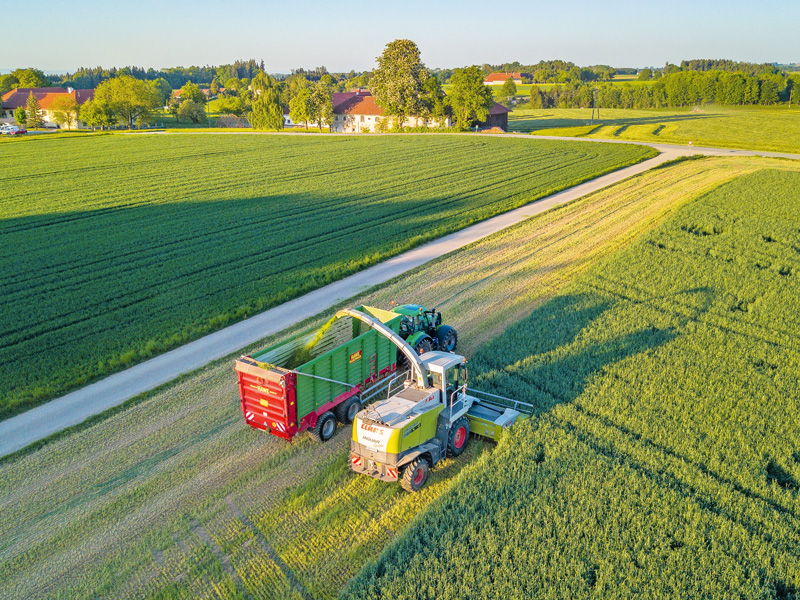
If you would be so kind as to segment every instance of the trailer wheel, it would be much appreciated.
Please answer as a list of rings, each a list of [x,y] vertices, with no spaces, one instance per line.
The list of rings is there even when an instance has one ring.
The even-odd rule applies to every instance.
[[[456,329],[447,325],[445,325],[438,328],[436,332],[437,341],[440,349],[449,352],[453,352],[456,347],[458,339]]]
[[[405,468],[402,475],[401,486],[406,490],[410,492],[417,492],[424,486],[427,480],[429,472],[429,462],[424,458],[420,457],[410,462]]]
[[[355,420],[356,416],[361,409],[361,404],[359,396],[352,396],[352,397],[341,403],[334,408],[335,415],[338,421],[343,424],[350,424]]]
[[[447,452],[448,456],[455,457],[459,456],[465,449],[469,440],[470,428],[469,420],[462,416],[453,425],[450,430],[448,437],[448,441]]]
[[[318,418],[314,427],[309,430],[312,436],[322,443],[330,439],[335,434],[337,422],[335,416],[332,412],[327,411]]]

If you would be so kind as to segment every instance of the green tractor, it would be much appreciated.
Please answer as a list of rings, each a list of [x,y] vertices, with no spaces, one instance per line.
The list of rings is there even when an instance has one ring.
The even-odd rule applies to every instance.
[[[416,492],[425,485],[430,469],[447,456],[459,456],[467,446],[471,433],[498,441],[506,429],[512,426],[518,418],[527,418],[533,411],[533,405],[467,388],[467,360],[462,356],[440,351],[429,351],[420,356],[406,341],[376,319],[353,309],[344,309],[338,313],[358,318],[395,343],[411,366],[411,374],[398,375],[388,386],[387,399],[376,402],[357,413],[353,423],[350,464],[352,470],[388,482],[399,482],[407,491]]]
[[[452,353],[456,349],[458,338],[456,330],[451,326],[442,324],[442,314],[434,308],[429,310],[422,306],[411,304],[392,307],[393,312],[403,315],[400,325],[400,335],[419,355],[434,350],[439,350]],[[402,353],[398,350],[398,366],[408,366]]]

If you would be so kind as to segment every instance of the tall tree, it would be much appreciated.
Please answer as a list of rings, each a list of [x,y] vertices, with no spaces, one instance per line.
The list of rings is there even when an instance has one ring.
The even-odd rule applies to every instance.
[[[158,100],[152,87],[145,81],[136,79],[128,75],[122,75],[102,82],[96,89],[95,99],[108,106],[114,114],[131,128],[149,117],[153,109],[157,107]]]
[[[22,69],[15,69],[11,74],[18,79],[18,85],[14,87],[29,88],[35,88],[48,87],[51,83],[41,70],[30,68],[26,68]]]
[[[370,81],[370,89],[374,95],[376,103],[389,115],[394,116],[398,126],[403,126],[406,116],[421,114],[425,107],[425,91],[423,85],[428,78],[428,72],[421,60],[419,48],[412,40],[399,39],[387,44],[382,55],[377,57],[378,67],[373,71]]]
[[[297,94],[292,98],[289,104],[290,112],[290,117],[293,123],[297,123],[304,122],[306,130],[308,127],[308,122],[310,119],[309,111],[311,99],[311,92],[309,88],[306,87],[299,90]]]
[[[309,104],[309,120],[317,123],[321,132],[324,123],[331,127],[333,120],[333,115],[332,92],[326,83],[319,81],[314,85]]]
[[[27,123],[29,128],[36,129],[43,127],[44,121],[40,111],[40,105],[38,100],[31,91],[27,100]]]
[[[17,123],[21,127],[25,127],[27,123],[27,111],[25,107],[19,106],[14,112],[14,117]]]
[[[468,127],[473,120],[484,121],[488,117],[489,111],[494,104],[493,94],[490,88],[483,83],[484,73],[480,67],[474,65],[469,67],[454,70],[451,80],[452,89],[449,97],[457,125],[463,129]]]
[[[509,100],[516,94],[517,87],[512,77],[508,77],[501,88],[500,92],[503,97]]]
[[[80,109],[80,117],[83,122],[94,131],[98,127],[103,128],[111,125],[116,120],[109,107],[96,99],[85,102]]]
[[[163,78],[158,78],[151,81],[150,84],[153,88],[157,103],[158,106],[165,106],[171,97],[172,93],[172,89],[168,81]]]
[[[182,102],[187,100],[191,100],[199,104],[205,104],[207,100],[205,95],[198,85],[195,84],[190,81],[185,84],[181,89],[181,93],[180,97]]]
[[[195,124],[206,121],[205,107],[204,105],[191,99],[187,99],[182,101],[179,107],[176,115],[178,119],[186,119]]]
[[[252,105],[252,111],[249,118],[250,123],[253,128],[259,130],[278,130],[283,128],[284,122],[284,106],[281,100],[281,94],[276,82],[265,73],[261,72],[254,77],[251,84],[255,95]]]
[[[66,125],[69,130],[74,122],[77,128],[79,106],[75,99],[69,94],[61,94],[53,101],[52,108],[54,121],[61,126]]]

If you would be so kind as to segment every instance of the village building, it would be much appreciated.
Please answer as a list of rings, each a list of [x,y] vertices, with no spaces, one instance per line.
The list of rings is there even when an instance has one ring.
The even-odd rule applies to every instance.
[[[76,90],[72,88],[48,87],[46,88],[18,88],[10,91],[2,96],[2,108],[0,112],[0,122],[7,123],[16,123],[14,116],[15,110],[20,107],[27,108],[28,98],[32,92],[39,103],[40,112],[46,128],[58,128],[53,112],[53,104],[57,98],[67,95],[76,101],[79,106],[94,97],[94,90]],[[71,127],[81,127],[85,125],[79,120],[77,124],[73,121]]]
[[[384,111],[375,101],[374,96],[367,90],[358,90],[351,92],[334,94],[333,111],[334,117],[331,130],[335,132],[348,133],[375,132],[379,123],[388,118],[391,122],[386,125],[394,125],[394,118],[386,116]],[[449,127],[453,122],[448,115],[440,125],[434,118],[418,116],[406,116],[403,127],[436,127],[440,126]]]
[[[473,122],[473,127],[476,126],[482,129],[486,129],[499,128],[506,132],[508,131],[508,114],[512,111],[498,102],[494,102],[494,104],[490,110],[486,120]]]
[[[486,76],[484,80],[484,84],[489,85],[503,85],[510,76],[516,85],[522,85],[522,80],[520,72],[507,72],[501,73],[497,71]]]

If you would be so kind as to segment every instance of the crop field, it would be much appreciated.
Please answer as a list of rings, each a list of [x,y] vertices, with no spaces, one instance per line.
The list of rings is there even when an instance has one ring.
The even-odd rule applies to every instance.
[[[398,487],[351,474],[345,464],[350,432],[342,427],[330,443],[318,445],[303,435],[291,445],[250,429],[241,417],[231,358],[213,365],[79,432],[63,436],[45,447],[0,463],[0,587],[5,600],[37,598],[264,598],[335,598],[359,569],[408,527],[418,513],[447,493],[460,472],[482,463],[495,446],[474,443],[467,456],[434,469],[432,482],[421,495],[409,495]],[[538,216],[423,267],[383,287],[346,303],[386,306],[393,300],[437,306],[460,333],[459,351],[468,355],[559,292],[582,272],[652,229],[685,203],[743,173],[754,172],[768,162],[754,159],[706,159],[680,163],[640,175],[603,191]]]
[[[184,134],[180,135],[114,135],[29,140],[4,146],[0,170],[0,273],[0,419],[83,384],[324,285],[426,241],[653,155],[645,148],[449,136],[319,137]]]
[[[509,116],[509,131],[515,131],[546,135],[670,143],[686,145],[691,141],[695,146],[707,146],[795,153],[800,153],[800,109],[784,107],[751,107],[747,108],[703,106],[696,112],[692,109],[667,109],[651,110],[601,109],[601,120],[590,124],[592,108],[535,110],[527,109],[514,110]]]
[[[763,161],[759,167],[709,191],[619,253],[589,269],[574,283],[473,354],[472,367],[478,386],[535,403],[538,415],[520,426],[491,453],[485,453],[382,554],[345,588],[342,598],[603,598],[797,598],[800,591],[800,247],[798,220],[800,169],[787,161]]]

